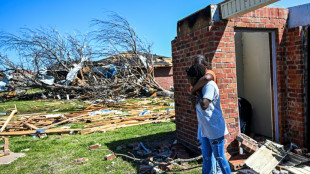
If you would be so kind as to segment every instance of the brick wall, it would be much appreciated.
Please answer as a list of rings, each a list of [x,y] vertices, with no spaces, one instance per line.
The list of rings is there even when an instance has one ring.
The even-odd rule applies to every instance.
[[[304,78],[304,67],[303,52],[301,32],[302,32],[302,27],[298,27],[296,28],[286,29],[286,36],[285,43],[286,47],[285,53],[286,51],[287,75],[286,81],[287,87],[287,117],[283,124],[285,128],[284,131],[284,137],[286,141],[291,141],[295,143],[300,145],[304,145],[305,133],[305,127],[306,119],[305,121],[304,98],[304,88],[303,84]]]
[[[236,67],[234,33],[236,28],[251,29],[262,29],[275,31],[276,35],[276,51],[278,94],[278,105],[280,141],[285,143],[289,134],[292,141],[302,145],[304,138],[303,128],[304,115],[302,111],[303,97],[303,84],[302,80],[303,76],[303,65],[301,53],[300,32],[300,28],[292,29],[286,29],[288,13],[288,9],[266,7],[254,11],[237,18],[232,19],[228,21],[214,22],[212,26],[209,26],[209,22],[203,23],[199,23],[200,28],[193,30],[189,24],[186,32],[179,31],[180,29],[184,29],[187,22],[179,20],[178,25],[178,35],[172,42],[172,53],[174,69],[174,78],[176,113],[177,136],[180,141],[189,146],[196,147],[196,142],[197,122],[195,112],[191,107],[189,100],[189,90],[190,86],[187,82],[185,68],[193,64],[192,56],[199,54],[205,55],[211,63],[212,70],[216,73],[218,80],[218,84],[220,91],[222,108],[227,125],[229,130],[229,134],[226,138],[226,146],[228,151],[233,151],[237,150],[237,144],[235,138],[239,131],[237,95]],[[297,136],[292,137],[296,129],[300,131]],[[193,27],[193,18],[189,17]]]
[[[171,67],[155,67],[154,72],[155,79],[158,84],[162,87],[167,90],[171,90],[171,86],[175,85],[173,83],[173,68]]]

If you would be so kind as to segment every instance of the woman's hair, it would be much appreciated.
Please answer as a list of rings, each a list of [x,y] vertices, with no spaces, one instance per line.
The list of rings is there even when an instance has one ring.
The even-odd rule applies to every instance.
[[[208,63],[206,57],[200,54],[196,55],[194,57],[194,64],[207,64]]]
[[[186,70],[187,74],[187,76],[192,77],[196,77],[197,81],[202,77],[205,75],[205,67],[203,65],[199,64],[195,64],[193,65],[188,69]]]

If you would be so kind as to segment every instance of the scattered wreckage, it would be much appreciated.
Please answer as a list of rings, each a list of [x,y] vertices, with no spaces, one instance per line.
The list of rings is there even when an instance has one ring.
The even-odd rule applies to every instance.
[[[37,88],[44,89],[44,91],[40,97],[46,98],[47,97],[68,98],[67,96],[84,99],[99,99],[105,102],[110,99],[133,97],[142,94],[150,96],[159,91],[158,95],[173,97],[173,92],[163,89],[155,80],[153,71],[154,67],[149,64],[138,62],[145,62],[146,60],[145,56],[133,54],[134,53],[123,53],[118,55],[95,62],[90,61],[85,57],[77,64],[72,64],[70,72],[68,71],[60,65],[51,68],[43,69],[36,73],[17,69],[8,73],[2,73],[2,80],[0,75],[0,92],[10,91],[10,93],[4,97],[8,98],[11,97],[16,97],[13,91],[17,91],[18,93],[23,95],[26,90]]]
[[[33,135],[42,138],[46,136],[46,134],[73,134],[77,133],[82,134],[87,134],[97,132],[103,132],[117,129],[123,127],[152,123],[171,121],[175,119],[174,108],[169,105],[164,105],[164,103],[157,103],[157,105],[141,105],[138,101],[133,103],[125,103],[119,104],[113,103],[109,103],[105,105],[91,105],[82,111],[78,112],[63,114],[51,114],[37,113],[18,115],[16,120],[11,120],[17,112],[17,108],[14,109],[8,117],[1,117],[3,121],[0,120],[1,129],[0,136],[12,136]],[[72,129],[67,125],[60,127],[63,124],[69,124],[85,123],[82,129]],[[124,109],[130,109],[130,111],[123,112]]]
[[[302,155],[308,151],[305,149],[301,149],[292,143],[289,148],[285,150],[284,146],[273,142],[269,140],[264,141],[260,143],[246,135],[241,133],[236,138],[241,148],[246,151],[246,154],[239,155],[229,158],[230,167],[239,173],[252,174],[260,173],[258,174],[268,174],[272,173],[277,174],[292,173],[296,174],[309,173],[310,171],[310,167],[304,164],[309,163],[310,159]],[[295,153],[291,152],[294,151]]]
[[[17,107],[13,109],[11,114],[5,120],[1,121],[1,129],[0,136],[22,136],[29,135],[36,137],[43,138],[50,134],[76,134],[74,133],[87,134],[97,132],[103,132],[129,126],[169,121],[174,120],[174,114],[173,103],[154,103],[146,100],[137,102],[117,104],[111,103],[104,105],[92,105],[79,112],[64,114],[31,114],[17,115],[18,119],[11,120],[17,111]],[[292,173],[306,173],[310,171],[307,165],[310,159],[300,155],[307,150],[299,148],[293,144],[286,151],[283,146],[268,140],[264,141],[257,141],[244,134],[239,134],[236,139],[245,153],[230,157],[229,162],[233,170],[239,173],[260,173],[264,174],[289,172]],[[159,142],[156,146],[150,147],[150,144],[141,142],[131,143],[127,145],[118,146],[115,150],[105,157],[106,160],[112,160],[117,157],[121,157],[125,159],[132,160],[139,165],[139,173],[145,173],[171,171],[175,170],[174,165],[179,167],[187,162],[202,160],[202,155],[192,158],[186,148],[174,141],[175,142]],[[70,129],[71,124],[85,123],[82,129]],[[86,162],[88,158],[80,158],[73,161],[76,164],[82,164]],[[94,144],[86,147],[90,150],[94,150],[100,148],[101,144]],[[0,147],[5,147],[3,153],[8,152],[8,140],[6,139],[5,145]],[[131,149],[130,154],[117,153],[125,149]],[[122,112],[125,108],[130,112]],[[155,112],[154,110],[160,110]]]
[[[96,19],[92,21],[93,30],[91,35],[69,34],[62,35],[56,29],[50,28],[42,28],[36,29],[22,28],[19,35],[6,32],[0,32],[0,92],[5,91],[13,92],[17,90],[22,91],[31,88],[40,88],[46,91],[45,96],[61,96],[74,95],[83,98],[107,100],[107,99],[124,98],[139,95],[142,91],[151,95],[158,90],[166,96],[173,96],[172,92],[164,89],[155,81],[154,74],[154,60],[159,57],[151,52],[151,45],[139,37],[134,29],[127,20],[116,13],[111,12],[106,20]],[[7,51],[15,52],[17,57],[12,57]]]

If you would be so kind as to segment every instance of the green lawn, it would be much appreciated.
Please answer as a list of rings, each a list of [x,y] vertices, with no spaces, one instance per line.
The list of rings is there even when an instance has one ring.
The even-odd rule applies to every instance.
[[[103,133],[98,133],[86,135],[66,135],[62,136],[56,135],[49,135],[48,137],[41,139],[29,136],[25,137],[13,137],[9,138],[11,151],[16,152],[22,152],[23,149],[31,149],[25,152],[27,157],[20,158],[12,163],[12,164],[0,166],[0,173],[83,173],[137,173],[138,169],[138,165],[134,164],[132,161],[123,159],[120,157],[110,161],[104,161],[104,156],[110,153],[110,150],[115,151],[116,147],[123,144],[128,145],[126,144],[143,141],[146,145],[153,140],[167,138],[174,136],[175,124],[171,122],[168,123],[152,124],[123,128],[116,131]],[[88,157],[88,161],[81,165],[72,163],[73,159]],[[96,150],[92,151],[88,150],[86,146],[92,145],[97,143],[101,144],[100,151]],[[129,148],[121,151],[124,154],[131,151]]]
[[[122,153],[127,154],[132,150],[127,148],[121,151],[115,151],[116,147],[120,145],[126,145],[130,143],[142,141],[148,148],[154,141],[159,142],[168,139],[174,140],[175,136],[175,125],[172,121],[167,123],[151,124],[122,128],[112,132],[90,134],[86,135],[66,135],[62,136],[58,135],[49,135],[48,137],[41,139],[29,136],[25,137],[13,137],[9,138],[11,151],[18,153],[25,149],[30,149],[29,151],[23,152],[27,155],[8,165],[4,165],[0,166],[0,173],[5,173],[9,174],[16,173],[67,173],[120,173],[138,173],[139,165],[130,160],[124,159],[120,157],[110,161],[103,160],[105,155],[110,154],[112,150],[117,153]],[[197,168],[190,170],[182,170],[175,168],[173,173],[199,173],[202,171]],[[97,143],[101,144],[100,150],[89,151],[85,145],[89,146]],[[89,160],[80,165],[72,163],[74,159],[80,158],[85,157]],[[197,166],[197,163],[192,163],[196,166]]]
[[[13,109],[14,109],[14,105],[16,104],[18,110],[18,114],[35,113],[43,112],[52,113],[59,113],[70,112],[74,111],[83,110],[83,108],[87,107],[88,105],[82,102],[78,101],[74,101],[70,100],[71,101],[63,100],[48,100],[40,101],[33,100],[29,101],[11,101],[0,103],[0,112],[6,112],[8,116]],[[49,104],[54,104],[56,103],[58,105],[51,105]]]
[[[126,173],[138,173],[139,165],[135,163],[131,160],[120,157],[110,161],[104,161],[104,156],[112,152],[127,154],[133,151],[128,148],[121,151],[115,151],[117,146],[137,142],[142,142],[148,148],[159,142],[168,141],[171,143],[175,140],[175,123],[170,122],[165,123],[151,124],[122,128],[114,131],[103,133],[98,133],[83,135],[49,135],[45,138],[41,139],[29,136],[21,137],[9,137],[11,151],[17,153],[26,153],[25,157],[19,159],[8,165],[0,165],[0,173],[9,173],[7,174],[24,173],[38,174],[45,173],[117,173],[121,174]],[[77,101],[76,102],[61,100],[53,100],[49,101],[13,101],[0,103],[0,112],[10,112],[16,103],[19,114],[38,112],[56,113],[59,112],[70,112],[80,108],[84,108],[88,105]],[[175,166],[174,170],[168,173],[201,173],[201,169],[195,167],[201,166],[201,162],[196,162],[183,166]],[[74,159],[86,157],[88,161],[81,165],[73,163]],[[156,107],[158,102],[173,102],[173,100],[165,99],[151,99],[151,101]],[[101,144],[100,150],[89,151],[87,147],[97,143]],[[72,128],[83,128],[85,123],[69,124]],[[142,101],[145,99],[127,99],[125,103]],[[62,103],[54,106],[51,103]],[[192,168],[188,170],[182,170],[185,168]],[[170,107],[162,106],[166,109]],[[22,151],[28,149],[30,151]]]

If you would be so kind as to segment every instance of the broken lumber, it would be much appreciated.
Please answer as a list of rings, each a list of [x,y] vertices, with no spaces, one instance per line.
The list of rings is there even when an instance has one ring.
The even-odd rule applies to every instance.
[[[9,154],[10,152],[9,147],[9,143],[8,138],[4,138],[4,144],[5,142],[4,147],[4,153]]]
[[[138,122],[132,122],[131,120],[131,123],[125,122],[121,124],[116,124],[108,125],[97,127],[92,128],[84,129],[81,130],[81,135],[92,133],[98,131],[110,131],[120,128],[128,127],[133,126],[147,124],[157,122],[169,122],[174,119],[170,119],[172,120],[153,120]]]
[[[9,155],[10,153],[9,147],[9,143],[8,138],[1,138],[4,140],[4,144],[2,145],[0,145],[1,148],[3,148],[3,152],[1,149],[0,153],[0,157],[3,156]]]
[[[102,126],[110,124],[116,124],[122,122],[130,121],[133,120],[140,121],[144,121],[149,119],[154,121],[160,119],[166,119],[170,118],[175,117],[175,115],[167,114],[165,114],[157,116],[152,115],[148,114],[146,115],[140,116],[130,117],[119,119],[113,119],[109,121],[100,122],[89,124],[84,126],[84,128],[90,128],[95,127]]]
[[[82,115],[75,117],[64,120],[54,124],[52,124],[48,126],[43,127],[43,129],[48,129],[55,126],[65,123],[66,123],[73,120],[78,119],[89,115],[87,114],[83,115]]]
[[[0,136],[17,136],[26,135],[35,134],[36,130],[30,130],[26,131],[22,131],[6,132],[2,132],[1,131]],[[49,129],[44,131],[46,132],[44,133],[51,134],[64,133],[64,134],[72,132],[79,132],[82,130],[80,129]]]
[[[17,114],[17,109],[15,104],[15,109],[13,110],[8,118],[2,127],[0,131],[1,132],[3,132],[7,125],[14,115],[16,112]]]
[[[29,123],[26,122],[22,124],[24,124],[24,125],[31,129],[35,129],[33,130],[39,129],[37,127]]]

